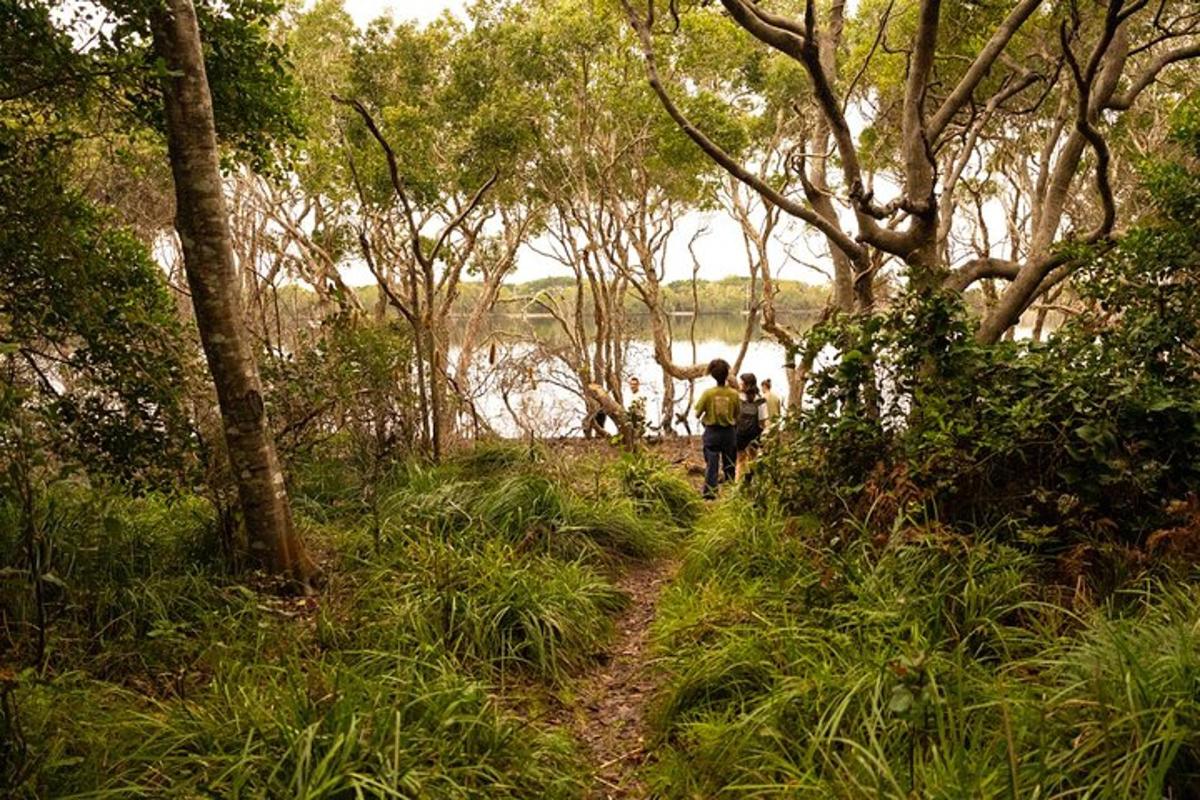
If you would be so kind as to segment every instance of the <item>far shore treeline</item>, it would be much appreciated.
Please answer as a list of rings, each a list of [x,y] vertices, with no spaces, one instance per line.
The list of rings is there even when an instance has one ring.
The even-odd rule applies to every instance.
[[[734,275],[714,280],[696,280],[695,287],[697,304],[693,305],[693,281],[679,280],[664,284],[662,290],[664,309],[669,312],[691,312],[695,307],[701,315],[746,313],[761,291],[761,285],[752,294],[750,278]],[[495,315],[537,315],[544,312],[539,301],[551,298],[573,304],[576,286],[574,277],[552,276],[519,283],[508,283],[503,286],[491,313]],[[828,285],[817,285],[797,280],[775,279],[773,283],[777,311],[798,316],[815,315],[827,304],[830,293]],[[278,288],[279,301],[298,311],[318,304],[318,299],[315,293],[303,283]],[[476,304],[478,297],[485,289],[481,281],[462,280],[452,308],[453,315],[468,315]],[[377,301],[380,295],[376,285],[350,287],[363,306],[370,309]],[[625,297],[625,311],[629,316],[647,315],[646,307],[631,293]],[[590,289],[584,287],[585,302],[591,303]]]

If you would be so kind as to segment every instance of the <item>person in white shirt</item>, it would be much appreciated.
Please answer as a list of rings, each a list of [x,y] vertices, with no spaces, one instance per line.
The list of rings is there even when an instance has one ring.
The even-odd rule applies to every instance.
[[[630,422],[639,438],[645,435],[649,419],[647,397],[640,392],[640,379],[636,376],[631,376],[628,382],[628,397],[626,403],[626,408],[630,418]]]

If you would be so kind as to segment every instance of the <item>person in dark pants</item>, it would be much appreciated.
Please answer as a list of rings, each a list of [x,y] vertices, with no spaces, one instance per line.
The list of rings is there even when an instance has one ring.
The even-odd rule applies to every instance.
[[[704,427],[702,442],[706,467],[704,497],[709,500],[715,496],[719,475],[723,474],[725,481],[732,482],[735,476],[736,448],[736,431],[735,424],[740,402],[739,392],[727,385],[730,369],[729,363],[722,359],[715,359],[708,365],[708,373],[714,380],[716,385],[704,391],[695,406],[695,413]]]

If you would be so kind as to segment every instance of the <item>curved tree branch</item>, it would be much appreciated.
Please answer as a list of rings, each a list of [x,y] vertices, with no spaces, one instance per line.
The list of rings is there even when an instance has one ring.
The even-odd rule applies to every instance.
[[[825,219],[811,209],[785,196],[750,172],[695,126],[676,105],[663,86],[658,71],[650,31],[636,13],[627,0],[622,0],[630,22],[638,34],[647,68],[649,84],[667,112],[681,129],[714,161],[737,179],[754,189],[769,202],[818,229],[836,246],[852,258],[860,258],[864,255],[861,246],[835,224]]]
[[[930,141],[936,141],[950,121],[970,99],[974,91],[987,74],[1013,37],[1041,4],[1041,0],[1023,0],[1009,14],[997,29],[958,83],[928,122],[927,131]]]
[[[1158,75],[1167,67],[1177,62],[1191,59],[1200,58],[1200,41],[1195,43],[1162,53],[1153,60],[1139,73],[1135,76],[1126,90],[1110,99],[1105,105],[1105,109],[1118,110],[1128,110],[1144,90],[1157,79]]]

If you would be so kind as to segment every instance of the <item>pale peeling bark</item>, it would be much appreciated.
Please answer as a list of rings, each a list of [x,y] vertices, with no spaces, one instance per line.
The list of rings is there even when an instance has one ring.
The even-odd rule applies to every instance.
[[[619,403],[599,384],[591,383],[586,387],[589,397],[593,399],[617,425],[623,444],[630,449],[637,446],[640,440],[639,432],[634,429],[624,407]]]
[[[235,263],[219,165],[213,113],[195,10],[191,0],[169,0],[152,18],[155,49],[170,72],[163,85],[167,140],[176,193],[176,228],[182,244],[185,269],[202,344],[215,385],[229,457],[253,554],[265,567],[307,589],[317,572],[295,531],[285,482],[266,417],[257,369],[242,323],[238,271]]]

